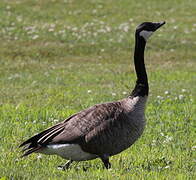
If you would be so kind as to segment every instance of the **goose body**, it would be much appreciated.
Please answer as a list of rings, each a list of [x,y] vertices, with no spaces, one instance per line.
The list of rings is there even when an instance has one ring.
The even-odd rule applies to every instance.
[[[143,131],[145,123],[144,114],[145,103],[148,97],[135,97],[133,98],[126,98],[120,101],[111,103],[99,104],[80,112],[72,117],[69,121],[66,120],[58,125],[55,130],[51,130],[48,134],[39,137],[38,143],[47,144],[45,148],[41,148],[36,152],[40,152],[46,154],[56,154],[66,159],[71,159],[75,161],[78,161],[94,159],[98,157],[98,155],[106,154],[109,156],[111,156],[119,153],[131,145],[139,138]],[[53,135],[60,130],[62,126],[62,133],[60,133],[52,139],[52,144],[50,144],[50,139],[47,138],[50,136],[54,136],[50,133],[53,131]],[[73,142],[78,139],[78,144]],[[59,142],[62,138],[64,142]],[[68,132],[72,132],[71,134]]]
[[[72,161],[80,161],[89,160],[97,158],[101,158],[106,168],[110,168],[109,157],[117,154],[128,148],[141,136],[145,126],[145,107],[148,95],[148,81],[144,63],[144,51],[147,39],[153,32],[164,24],[164,22],[156,23],[146,22],[138,26],[136,30],[136,43],[135,47],[134,60],[137,77],[136,85],[130,96],[119,101],[100,104],[95,105],[89,108],[79,112],[73,115],[62,122],[51,127],[32,137],[20,145],[20,147],[25,146],[23,156],[26,156],[34,152],[52,155],[54,154],[62,157],[62,158],[70,160],[66,167],[68,167]]]

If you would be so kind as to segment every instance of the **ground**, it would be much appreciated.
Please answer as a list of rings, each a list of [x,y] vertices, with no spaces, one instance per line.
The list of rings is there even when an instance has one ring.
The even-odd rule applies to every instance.
[[[151,0],[132,1],[128,0],[85,0],[81,1],[71,0],[19,0],[15,1],[4,0],[0,2],[0,113],[0,137],[1,141],[0,148],[0,179],[102,179],[196,179],[195,168],[196,159],[195,154],[196,146],[195,142],[196,98],[196,53],[195,49],[196,43],[195,1],[191,0],[186,1],[182,0],[169,1]],[[122,153],[111,158],[112,170],[104,170],[100,159],[73,164],[69,170],[64,172],[57,169],[58,165],[62,164],[66,161],[58,157],[35,154],[23,159],[20,158],[21,153],[17,146],[22,142],[33,135],[81,110],[97,103],[113,101],[127,97],[133,89],[136,78],[133,63],[134,39],[134,32],[137,25],[145,21],[163,21],[167,23],[151,37],[147,45],[145,56],[145,60],[149,78],[150,94],[146,110],[147,125],[143,136],[130,148]]]

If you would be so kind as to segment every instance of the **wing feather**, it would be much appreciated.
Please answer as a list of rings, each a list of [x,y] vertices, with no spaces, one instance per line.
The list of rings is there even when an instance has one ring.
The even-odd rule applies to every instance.
[[[80,112],[74,115],[63,121],[63,122],[51,127],[36,135],[32,137],[26,141],[21,144],[20,147],[24,146],[25,145],[29,145],[24,149],[25,151],[24,156],[28,155],[39,150],[40,148],[45,146],[48,144],[70,143],[76,143],[78,139],[79,140],[81,141],[81,139],[85,141],[85,135],[92,131],[94,129],[107,121],[113,117],[115,117],[117,112],[121,109],[120,103],[118,102],[114,102],[112,103],[108,103],[96,105]]]

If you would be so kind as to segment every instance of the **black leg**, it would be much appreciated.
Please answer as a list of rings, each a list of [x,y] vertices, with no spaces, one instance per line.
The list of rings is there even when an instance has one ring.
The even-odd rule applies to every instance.
[[[103,155],[104,156],[100,157],[102,161],[103,162],[106,169],[110,169],[111,167],[111,165],[109,161],[109,156]]]
[[[65,170],[69,169],[70,166],[73,161],[74,160],[70,160],[68,161],[63,165],[58,166],[59,169]]]

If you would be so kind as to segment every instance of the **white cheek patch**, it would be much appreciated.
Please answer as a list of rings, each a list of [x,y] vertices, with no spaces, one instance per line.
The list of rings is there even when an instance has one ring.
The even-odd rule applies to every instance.
[[[141,36],[147,41],[150,36],[152,35],[153,31],[148,31],[144,30],[140,32],[139,35]]]

